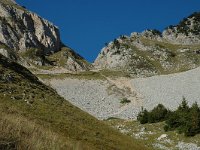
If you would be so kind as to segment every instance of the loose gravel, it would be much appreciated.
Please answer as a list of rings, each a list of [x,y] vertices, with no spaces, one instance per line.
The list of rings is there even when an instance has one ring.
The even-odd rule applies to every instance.
[[[151,77],[147,78],[140,78],[132,80],[132,84],[133,84],[137,92],[141,94],[143,98],[143,106],[148,109],[151,109],[160,103],[171,109],[175,109],[181,102],[184,96],[190,105],[196,101],[200,104],[200,68],[197,68],[186,72],[168,75],[164,75]]]
[[[48,81],[53,88],[56,89],[59,94],[76,106],[94,116],[99,119],[106,119],[111,117],[115,117],[125,119],[136,119],[138,113],[141,109],[142,106],[149,110],[153,109],[156,105],[161,104],[165,105],[168,109],[175,109],[181,103],[183,96],[187,99],[190,105],[196,101],[200,104],[200,68],[199,68],[182,73],[167,75],[157,76],[146,78],[128,79],[124,78],[120,78],[116,80],[108,78],[107,80],[89,80],[83,79],[67,78],[63,80],[59,79],[53,79],[50,81]],[[121,104],[120,100],[125,97],[132,101],[126,104]],[[129,89],[128,92],[123,90],[125,89]]]
[[[109,94],[108,89],[110,85],[107,81],[97,80],[87,80],[73,79],[67,78],[63,80],[60,80],[54,79],[50,81],[50,85],[55,89],[57,90],[58,94],[59,94],[76,106],[87,112],[92,115],[99,119],[106,119],[110,117],[116,117],[128,119],[130,118],[134,118],[136,113],[138,112],[137,108],[131,107],[133,108],[128,111],[132,113],[126,113],[127,109],[128,109],[127,105],[132,105],[130,104],[121,104],[120,101],[122,97],[116,94]]]

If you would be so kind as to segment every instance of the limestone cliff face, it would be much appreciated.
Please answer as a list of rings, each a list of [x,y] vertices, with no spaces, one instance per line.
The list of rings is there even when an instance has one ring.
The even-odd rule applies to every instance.
[[[177,26],[171,26],[167,28],[162,32],[155,30],[147,30],[141,33],[132,33],[130,37],[128,36],[121,36],[108,44],[103,48],[94,63],[95,67],[100,69],[123,70],[137,76],[150,76],[158,74],[165,74],[178,72],[191,69],[199,66],[200,64],[200,13],[194,13],[194,14],[180,22]]]
[[[29,11],[23,7],[19,6],[14,0],[1,0],[0,3],[0,53],[7,57],[12,59],[27,67],[34,66],[46,66],[44,65],[51,66],[62,67],[67,70],[72,71],[79,71],[88,70],[91,66],[81,57],[71,49],[67,47],[66,53],[71,55],[66,55],[56,58],[50,60],[51,55],[55,55],[59,52],[60,55],[61,53],[60,51],[66,46],[61,42],[59,30],[56,26],[34,13]],[[63,61],[61,66],[60,62],[60,58],[62,57]]]
[[[61,42],[58,28],[51,23],[44,19],[43,19],[39,16],[38,15],[27,10],[14,3],[13,4],[9,4],[3,1],[0,1],[0,42],[4,44],[10,48],[21,51],[24,51],[29,48],[39,48],[43,49],[45,53],[53,52],[58,51],[61,47]]]

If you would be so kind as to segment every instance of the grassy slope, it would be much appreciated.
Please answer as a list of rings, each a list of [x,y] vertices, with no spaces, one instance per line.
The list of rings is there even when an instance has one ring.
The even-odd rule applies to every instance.
[[[151,63],[156,67],[161,74],[170,74],[179,72],[186,71],[191,69],[188,62],[192,62],[194,65],[199,66],[200,64],[200,59],[199,55],[195,53],[195,51],[200,49],[200,45],[181,45],[173,44],[165,42],[155,41],[157,40],[151,40],[143,38],[141,38],[141,40],[145,46],[152,46],[152,45],[167,49],[167,51],[174,54],[176,56],[174,57],[168,57],[170,58],[166,61],[173,63],[174,64],[172,68],[170,69],[164,70],[157,59],[157,61],[148,61]],[[145,57],[152,57],[151,53],[145,52],[143,52],[142,55],[143,57],[145,54]],[[181,49],[189,49],[189,51],[181,53],[178,51]]]
[[[101,70],[97,72],[93,71],[88,71],[73,73],[66,73],[50,74],[36,74],[36,76],[44,80],[59,79],[71,78],[74,79],[72,78],[78,79],[95,80],[106,80],[106,77],[117,78],[123,77],[127,77],[127,78],[131,76],[128,73],[120,71],[105,70]]]
[[[72,105],[61,97],[52,89],[39,82],[36,77],[32,75],[29,71],[17,64],[12,62],[8,62],[3,56],[0,56],[0,129],[0,149],[6,148],[17,147],[19,149],[93,149],[120,149],[124,150],[133,149],[142,150],[147,148],[140,145],[137,141],[125,136],[110,128],[102,122],[97,120],[91,116]]]

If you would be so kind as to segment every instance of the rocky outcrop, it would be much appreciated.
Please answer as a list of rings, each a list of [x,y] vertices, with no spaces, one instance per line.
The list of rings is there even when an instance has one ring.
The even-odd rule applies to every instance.
[[[6,45],[10,48],[21,51],[25,51],[27,49],[32,48],[36,48],[43,49],[45,53],[53,52],[58,51],[61,47],[61,42],[58,28],[51,23],[46,20],[41,18],[37,14],[30,12],[16,4],[10,5],[1,0],[0,5],[0,42],[5,44]]]
[[[27,67],[36,67],[36,69],[41,66],[45,65],[55,67],[53,66],[59,65],[67,70],[72,71],[79,71],[88,70],[91,66],[80,56],[71,49],[69,47],[67,55],[64,55],[65,59],[61,66],[58,61],[60,61],[60,57],[50,60],[51,55],[55,55],[63,49],[63,47],[66,47],[61,41],[58,27],[34,13],[29,11],[24,7],[19,6],[14,0],[2,0],[0,3],[0,53],[5,56],[20,63],[21,64]]]
[[[186,45],[196,44],[200,44],[200,13],[193,13],[193,14],[189,16],[189,17],[182,20],[178,25],[174,26],[169,26],[165,31],[164,29],[163,35],[162,33],[163,38],[172,43]]]
[[[180,22],[180,24],[176,26],[171,26],[164,30],[162,34],[159,30],[147,30],[141,33],[132,33],[130,37],[128,36],[121,36],[108,44],[103,48],[94,63],[95,67],[100,69],[123,70],[135,76],[152,76],[158,74],[166,74],[178,72],[187,70],[198,67],[200,64],[200,57],[199,53],[200,45],[200,13],[194,13],[194,14]]]

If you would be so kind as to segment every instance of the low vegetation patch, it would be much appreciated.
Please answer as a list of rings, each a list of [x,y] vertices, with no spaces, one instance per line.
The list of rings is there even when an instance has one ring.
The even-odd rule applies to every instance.
[[[126,98],[124,98],[120,100],[121,105],[122,104],[126,104],[132,102]]]

